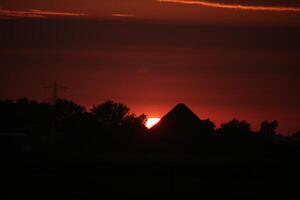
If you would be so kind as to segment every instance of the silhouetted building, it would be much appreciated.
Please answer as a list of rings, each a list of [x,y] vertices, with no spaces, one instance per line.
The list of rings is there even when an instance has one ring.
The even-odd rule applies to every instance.
[[[199,117],[194,113],[184,104],[178,104],[170,111],[163,117],[161,119],[157,124],[150,129],[150,131],[155,131],[162,130],[166,131],[167,130],[178,131],[185,130],[188,128],[198,128],[201,121]]]
[[[150,134],[157,140],[165,140],[183,144],[193,144],[197,143],[201,140],[208,137],[208,132],[206,128],[206,123],[199,118],[193,111],[184,104],[181,103],[177,105],[170,111],[154,126],[150,130]]]

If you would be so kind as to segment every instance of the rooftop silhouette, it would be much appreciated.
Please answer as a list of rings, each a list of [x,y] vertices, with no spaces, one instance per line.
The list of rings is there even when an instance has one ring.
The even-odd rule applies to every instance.
[[[214,124],[207,120],[201,120],[188,106],[183,103],[178,104],[172,109],[164,116],[162,117],[160,121],[149,130],[152,136],[156,138],[156,137],[167,140],[175,140],[180,143],[184,143],[187,141],[191,141],[195,139],[199,141],[203,141],[203,137],[207,137],[210,132],[214,129]]]
[[[200,118],[188,107],[185,104],[182,103],[178,104],[164,116],[163,116],[159,122],[150,129],[150,131],[156,131],[164,129],[168,129],[169,131],[173,130],[174,131],[179,131],[183,129],[197,128],[201,122]]]

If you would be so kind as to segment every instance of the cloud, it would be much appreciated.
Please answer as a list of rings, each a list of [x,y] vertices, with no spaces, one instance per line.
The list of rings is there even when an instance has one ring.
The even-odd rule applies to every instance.
[[[23,10],[13,10],[1,9],[0,7],[0,18],[35,18],[54,17],[73,17],[86,16],[86,14],[80,13],[63,12],[49,11],[33,9],[29,10],[21,11]]]
[[[206,1],[186,0],[156,0],[157,2],[166,3],[174,3],[181,4],[192,5],[201,6],[218,8],[231,9],[243,10],[258,11],[266,11],[285,12],[300,12],[300,7],[293,7],[277,6],[273,6],[253,5],[249,5],[237,4],[225,3]]]
[[[115,17],[135,17],[135,15],[128,14],[118,13],[113,13],[112,16]]]

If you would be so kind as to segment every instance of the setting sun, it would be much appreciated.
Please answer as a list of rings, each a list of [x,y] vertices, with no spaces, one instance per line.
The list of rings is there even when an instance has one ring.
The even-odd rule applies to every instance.
[[[146,127],[149,129],[159,122],[160,120],[160,118],[148,118],[147,122],[146,123]]]

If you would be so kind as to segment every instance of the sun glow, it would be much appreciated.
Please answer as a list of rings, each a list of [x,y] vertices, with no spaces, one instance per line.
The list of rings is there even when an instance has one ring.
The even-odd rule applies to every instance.
[[[148,118],[147,122],[146,123],[146,127],[149,129],[159,122],[160,120],[160,118]]]

